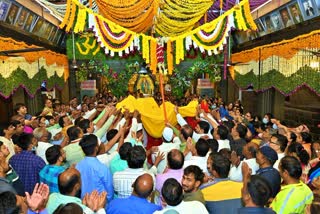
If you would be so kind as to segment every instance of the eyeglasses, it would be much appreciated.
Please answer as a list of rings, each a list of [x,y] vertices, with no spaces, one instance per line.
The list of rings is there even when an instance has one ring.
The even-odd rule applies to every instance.
[[[319,153],[320,151],[320,149],[316,150],[313,150],[317,153]]]
[[[277,142],[274,142],[270,141],[270,144],[281,145]],[[320,151],[320,150],[319,149],[319,151]]]

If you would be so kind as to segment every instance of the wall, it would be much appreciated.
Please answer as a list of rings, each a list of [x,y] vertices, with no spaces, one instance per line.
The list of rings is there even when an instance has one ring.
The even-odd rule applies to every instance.
[[[30,0],[17,0],[15,1],[19,3],[30,10],[34,12],[38,15],[43,17],[43,18],[47,20],[53,24],[57,26],[60,24],[60,21],[49,13],[50,12],[45,12],[49,10],[47,10],[42,7],[38,4]]]
[[[272,113],[276,118],[284,122],[291,127],[295,127],[301,124],[306,124],[309,128],[314,140],[320,139],[320,128],[317,127],[320,122],[320,97],[318,96],[307,88],[302,88],[294,94],[289,97],[284,96],[275,89],[270,89],[262,93],[258,93],[253,91],[242,91],[242,103],[244,107],[245,112],[249,111],[256,115],[262,116],[268,112]],[[234,86],[233,90],[236,92],[237,90]],[[232,97],[229,97],[230,103]]]
[[[285,121],[290,125],[296,126],[302,124],[306,124],[310,129],[315,139],[320,139],[320,128],[317,127],[320,122],[320,98],[308,89],[307,88],[303,88],[288,98],[285,103],[284,108]]]
[[[258,10],[253,13],[252,12],[253,19],[259,18],[260,17],[270,12],[270,11],[274,10],[287,3],[291,1],[292,0],[272,0],[271,2],[265,5],[265,6]]]

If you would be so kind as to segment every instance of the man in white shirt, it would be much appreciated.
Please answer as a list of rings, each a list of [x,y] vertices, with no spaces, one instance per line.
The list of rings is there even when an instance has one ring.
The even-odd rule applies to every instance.
[[[33,132],[34,137],[38,140],[38,145],[36,148],[36,155],[40,157],[44,160],[46,164],[48,164],[45,153],[47,149],[53,145],[49,143],[49,133],[45,127],[37,127]]]
[[[204,139],[200,138],[196,144],[195,147],[195,152],[196,152],[189,160],[185,160],[183,169],[191,165],[195,165],[199,167],[205,174],[209,175],[209,173],[207,169],[207,154],[209,150],[209,146],[208,142]]]
[[[278,156],[278,160],[274,163],[273,167],[278,170],[278,167],[281,160],[285,155],[285,150],[287,146],[288,142],[287,138],[283,135],[279,134],[273,134],[270,140],[269,145],[270,147],[276,151]]]
[[[242,169],[242,165],[245,161],[247,163],[252,172],[251,174],[254,175],[259,168],[259,166],[257,162],[256,161],[256,154],[259,148],[259,146],[255,143],[250,142],[243,147],[242,155],[243,154],[245,158],[244,160],[240,162],[240,157],[235,153],[237,152],[232,152],[231,157],[231,166],[229,174],[230,180],[236,181],[240,182],[243,181]]]
[[[179,138],[180,137],[175,136],[172,129],[168,127],[165,127],[162,135],[163,143],[155,150],[158,150],[158,155],[162,153],[164,154],[165,158],[159,164],[157,168],[157,172],[159,173],[163,173],[167,165],[167,153],[171,151],[173,149],[178,149],[179,151],[181,142]],[[156,154],[154,153],[152,156],[153,162],[154,162]]]
[[[215,138],[215,140],[216,138],[219,144],[218,152],[222,149],[226,148],[230,150],[231,149],[229,139],[228,141],[228,136],[229,132],[227,128],[228,127],[226,127],[222,125],[218,126],[218,128],[214,130]]]
[[[12,137],[15,133],[15,127],[13,122],[12,122],[8,124],[1,129],[0,130],[0,141],[2,141],[7,148],[8,148],[10,153],[9,154],[7,157],[7,162],[15,153],[14,144],[12,138]]]
[[[183,201],[183,191],[182,187],[178,181],[173,178],[170,178],[165,181],[161,192],[164,203],[168,205],[163,209],[164,210],[154,212],[154,214],[160,214],[165,213],[168,211],[175,211],[179,213],[188,214],[192,214],[196,213],[207,214],[208,212],[206,208],[201,202],[197,201],[186,201],[188,202]]]
[[[150,173],[143,168],[144,167],[144,163],[146,159],[146,153],[143,147],[141,146],[134,146],[129,153],[127,161],[128,163],[128,168],[122,171],[115,172],[113,176],[114,193],[119,197],[117,198],[128,198],[132,193],[132,185],[136,178],[145,173],[149,173],[153,178],[154,182],[155,180],[154,174]],[[155,166],[159,163],[162,157],[163,156],[158,156],[155,161]]]

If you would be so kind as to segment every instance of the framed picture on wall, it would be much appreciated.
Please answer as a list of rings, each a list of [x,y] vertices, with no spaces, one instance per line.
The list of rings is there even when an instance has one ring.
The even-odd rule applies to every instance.
[[[317,8],[316,10],[316,6],[312,0],[301,0],[301,4],[302,6],[301,8],[303,12],[305,20],[315,17],[318,13]]]
[[[299,5],[297,2],[298,1],[294,1],[291,5],[290,3],[288,7],[292,17],[292,19],[295,25],[296,24],[297,24],[305,20],[303,19]]]
[[[283,28],[283,25],[281,20],[279,11],[275,11],[270,15],[271,17],[272,23],[274,27],[274,30],[277,31]]]
[[[37,15],[31,12],[30,11],[26,20],[26,22],[23,29],[26,31],[31,32],[32,29],[38,17]]]
[[[42,30],[44,23],[44,19],[40,17],[39,17],[36,22],[32,30],[32,33],[38,36],[41,36],[42,34]]]
[[[320,13],[320,0],[315,0],[316,6],[319,13]]]
[[[60,31],[59,29],[56,34],[53,42],[57,44],[59,43],[62,33],[61,29]]]
[[[23,8],[22,8],[19,13],[18,16],[18,17],[15,22],[15,26],[21,29],[23,29],[25,23],[29,12],[28,11],[27,9]]]
[[[283,7],[285,8],[282,8],[279,10],[282,22],[284,26],[284,27],[288,27],[294,24],[293,20],[292,20],[291,16],[287,7]]]
[[[48,35],[46,35],[47,31],[47,30],[51,30],[49,28],[49,24],[48,22],[44,20],[41,28],[39,32],[38,33],[39,36],[43,38],[47,38]]]
[[[5,22],[12,25],[14,24],[18,13],[20,8],[19,6],[13,3],[11,3],[10,8],[8,12],[6,17]]]
[[[257,32],[259,35],[260,36],[266,35],[265,34],[265,29],[263,23],[262,24],[261,19],[258,19],[254,20],[254,21],[257,27]]]
[[[271,33],[275,31],[275,28],[271,19],[271,16],[269,15],[267,15],[263,17],[263,21],[265,28],[265,33],[267,34]]]
[[[48,38],[49,41],[53,42],[56,34],[59,29],[58,27],[54,26],[53,27],[53,28]]]
[[[4,20],[8,11],[10,6],[10,2],[6,0],[0,0],[0,21]]]
[[[45,37],[48,41],[49,39],[49,38],[51,34],[52,30],[53,32],[53,28],[54,26],[50,23],[48,23],[46,29],[45,28],[44,39]]]

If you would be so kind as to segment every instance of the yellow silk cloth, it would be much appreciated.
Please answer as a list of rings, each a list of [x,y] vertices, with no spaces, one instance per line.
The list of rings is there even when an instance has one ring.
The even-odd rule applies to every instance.
[[[128,96],[127,98],[120,102],[116,105],[117,109],[121,108],[125,109],[125,108],[132,112],[137,109],[140,112],[143,125],[145,129],[149,135],[155,138],[161,138],[163,130],[165,126],[165,122],[163,106],[159,106],[156,102],[153,97],[143,98],[139,98],[137,99],[132,96]],[[198,101],[191,101],[187,106],[179,107],[179,113],[184,117],[192,117],[196,116],[196,108],[198,105]],[[165,102],[168,120],[170,124],[175,125],[177,124],[176,115],[174,111],[174,105],[170,102]]]

